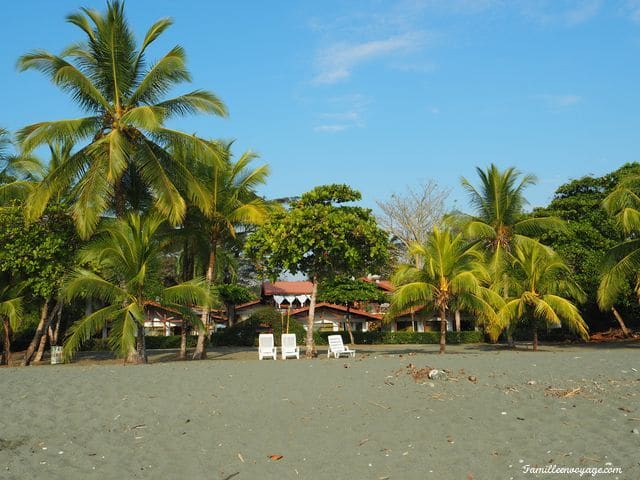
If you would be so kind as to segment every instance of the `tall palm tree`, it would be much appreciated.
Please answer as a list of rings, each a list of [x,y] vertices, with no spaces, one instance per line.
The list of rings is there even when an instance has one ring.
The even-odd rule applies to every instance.
[[[504,270],[510,259],[512,250],[519,244],[534,241],[529,237],[538,235],[545,231],[564,228],[562,220],[554,217],[525,217],[523,209],[527,202],[523,193],[527,187],[534,184],[536,180],[533,175],[522,175],[515,167],[501,171],[494,163],[485,170],[475,168],[481,182],[476,188],[464,176],[461,180],[463,188],[468,192],[471,203],[476,211],[475,216],[467,216],[466,231],[470,238],[478,241],[483,245],[488,256],[488,261],[495,285],[501,285],[503,298],[507,298],[509,294],[509,279]],[[512,336],[508,333],[509,344],[513,345]]]
[[[208,306],[211,299],[210,293],[203,281],[198,279],[165,288],[159,280],[160,255],[167,241],[161,237],[160,230],[164,221],[158,214],[142,218],[137,214],[130,214],[125,218],[105,223],[100,235],[83,250],[80,256],[80,262],[94,264],[98,272],[85,269],[77,269],[66,282],[63,288],[64,297],[68,300],[90,296],[104,301],[106,306],[88,315],[71,326],[63,350],[64,356],[69,359],[86,340],[105,326],[110,325],[109,344],[119,355],[137,363],[146,363],[146,351],[144,339],[145,306],[151,301],[158,299],[165,306],[189,316],[191,312],[184,306],[195,305]]]
[[[254,153],[246,152],[236,161],[232,161],[231,143],[221,147],[224,154],[222,161],[206,165],[202,162],[197,170],[199,178],[203,181],[209,196],[209,210],[202,212],[204,223],[201,227],[208,233],[209,251],[205,274],[206,283],[210,286],[215,282],[216,263],[220,249],[227,239],[236,237],[238,225],[258,224],[265,220],[271,205],[256,194],[256,188],[265,183],[270,170],[267,164],[252,169],[251,164],[258,156]],[[197,345],[192,359],[206,359],[205,341],[210,309],[204,308],[201,319],[202,327],[199,332]]]
[[[12,143],[10,134],[6,129],[0,128],[0,208],[9,205],[16,201],[24,200],[32,190],[36,181],[40,179],[44,170],[42,165],[37,158],[29,155],[17,155],[8,153]]]
[[[70,142],[82,146],[64,162],[48,174],[31,195],[27,211],[28,217],[35,218],[42,213],[51,196],[72,187],[73,201],[72,213],[80,235],[85,238],[91,235],[105,211],[112,209],[121,218],[128,206],[136,207],[141,192],[145,193],[157,210],[173,224],[178,224],[186,212],[186,203],[181,191],[207,211],[208,199],[187,164],[175,160],[169,153],[170,147],[185,146],[198,153],[198,158],[215,161],[219,153],[209,144],[192,135],[168,128],[164,124],[172,118],[200,112],[226,116],[226,107],[213,93],[199,89],[170,99],[162,98],[178,84],[191,79],[185,65],[185,51],[177,45],[155,63],[149,64],[146,58],[147,49],[173,22],[168,18],[161,19],[151,26],[138,47],[124,14],[124,3],[115,0],[107,3],[106,13],[86,8],[67,17],[68,22],[81,29],[86,37],[84,41],[71,45],[58,56],[43,50],[36,50],[22,56],[17,63],[21,70],[35,69],[47,75],[56,86],[71,94],[72,98],[88,115],[81,118],[39,122],[25,127],[18,132],[17,137],[24,152],[30,152],[39,145]]]
[[[577,283],[572,280],[570,268],[553,250],[537,242],[527,242],[517,245],[511,256],[512,260],[508,268],[511,287],[511,296],[499,313],[496,322],[490,325],[489,332],[495,339],[503,329],[524,320],[530,320],[533,334],[533,350],[538,351],[538,330],[542,325],[557,326],[565,325],[584,339],[588,338],[588,328],[574,303],[565,297],[570,297],[581,302],[586,297]]]
[[[21,287],[12,284],[11,280],[5,272],[0,275],[0,319],[3,331],[2,336],[2,341],[3,347],[0,359],[0,365],[11,365],[11,340],[12,332],[17,328],[21,321],[23,316],[22,299],[20,295]]]
[[[420,257],[422,267],[418,268],[413,265],[406,265],[399,267],[392,279],[397,288],[392,295],[389,317],[393,317],[410,307],[425,306],[432,308],[438,313],[440,320],[440,353],[444,353],[446,346],[447,312],[455,304],[479,315],[491,319],[496,314],[493,305],[500,304],[500,297],[483,285],[490,280],[483,261],[483,255],[475,246],[470,246],[460,233],[454,236],[449,230],[440,231],[436,226],[424,244],[413,244],[410,249],[411,255]]]
[[[622,180],[619,184],[604,200],[603,207],[608,214],[614,217],[622,232],[627,235],[627,239],[616,245],[606,254],[602,267],[603,272],[597,295],[599,307],[604,311],[611,310],[618,321],[625,335],[630,334],[621,316],[616,309],[614,304],[628,287],[630,282],[633,282],[635,292],[640,301],[640,239],[638,235],[640,231],[640,195],[636,192],[640,191],[640,177],[632,176]]]

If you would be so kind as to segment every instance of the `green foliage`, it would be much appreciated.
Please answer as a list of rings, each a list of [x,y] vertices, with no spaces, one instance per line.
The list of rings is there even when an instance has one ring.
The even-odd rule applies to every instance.
[[[440,340],[440,336],[439,332],[399,332],[379,331],[363,332],[353,331],[354,339],[356,344],[438,344]],[[463,331],[459,332],[446,332],[446,342],[449,344],[480,343],[484,341],[484,336],[482,332],[476,331]],[[320,335],[324,340],[321,344],[327,344],[327,336],[336,334],[336,332],[321,332]]]
[[[421,260],[422,267],[418,268],[413,265],[404,265],[399,267],[392,280],[397,287],[392,296],[389,318],[393,318],[408,308],[425,305],[436,310],[444,316],[454,305],[460,309],[465,309],[485,318],[491,318],[495,315],[493,306],[499,303],[499,298],[484,286],[489,280],[489,274],[484,264],[482,254],[475,245],[470,245],[461,234],[453,235],[449,230],[441,231],[436,226],[428,238],[424,245],[413,244],[409,252]]]
[[[320,283],[318,291],[318,300],[338,304],[345,304],[352,305],[356,302],[362,301],[366,302],[368,301],[383,302],[387,301],[387,296],[384,291],[377,287],[375,283],[369,282],[359,279],[351,279],[350,277],[343,276]]]
[[[259,333],[264,332],[273,333],[276,345],[280,345],[280,336],[286,329],[286,324],[287,320],[286,315],[283,317],[274,308],[266,306],[255,311],[248,319],[233,326],[213,334],[211,338],[211,344],[219,346],[225,345],[252,346],[257,346],[258,337]],[[304,344],[306,332],[303,326],[296,320],[291,318],[289,322],[289,333],[295,333],[298,344]],[[319,333],[314,331],[314,342],[323,341]]]
[[[180,348],[181,342],[181,335],[173,335],[171,336],[145,336],[146,349],[176,349]],[[96,338],[91,338],[82,345],[81,351],[105,351],[110,350],[108,339]],[[192,348],[196,346],[197,340],[197,336],[189,335],[187,337],[187,348]]]
[[[566,231],[551,231],[539,236],[542,242],[552,247],[567,263],[571,269],[571,276],[587,295],[586,301],[581,307],[585,320],[591,329],[608,328],[612,319],[610,314],[602,314],[598,308],[596,294],[600,281],[603,263],[607,252],[623,240],[622,232],[617,227],[613,215],[609,215],[601,206],[606,197],[614,190],[622,178],[640,173],[640,164],[634,163],[625,165],[615,171],[600,177],[588,176],[568,182],[557,189],[553,199],[547,208],[535,210],[531,216],[556,216],[566,221]],[[623,315],[634,318],[638,315],[637,298],[633,293],[631,285],[627,283],[623,289],[623,293],[618,299]]]
[[[142,217],[131,213],[126,219],[118,219],[105,223],[99,235],[81,251],[80,257],[82,261],[95,265],[97,272],[78,268],[68,278],[63,289],[66,300],[90,297],[101,300],[105,306],[74,323],[64,344],[64,357],[69,358],[93,335],[106,326],[110,326],[109,345],[118,355],[130,358],[137,353],[139,359],[145,357],[142,341],[144,335],[145,305],[151,300],[159,300],[163,306],[179,312],[197,324],[197,317],[191,313],[189,306],[196,305],[209,306],[211,302],[210,292],[201,279],[166,287],[161,286],[159,275],[159,258],[166,242],[160,232],[164,222],[159,216]]]
[[[305,195],[300,202],[294,202],[290,211],[275,213],[249,237],[245,248],[248,255],[256,261],[264,276],[275,279],[285,270],[294,274],[299,272],[322,279],[331,278],[338,274],[359,275],[379,269],[388,261],[389,250],[387,234],[379,229],[370,210],[352,206],[336,206],[330,202],[340,203],[358,198],[359,193],[345,186],[331,185],[317,188]]]
[[[74,255],[80,244],[71,219],[60,207],[51,206],[39,220],[31,223],[26,222],[19,207],[8,208],[0,211],[0,271],[10,274],[14,281],[23,281],[25,292],[43,299],[53,296],[57,291],[65,274],[74,262]]]
[[[146,56],[147,49],[173,22],[169,19],[162,19],[152,25],[139,46],[125,16],[123,2],[115,0],[107,3],[107,12],[85,9],[68,16],[67,20],[81,30],[83,40],[70,46],[59,56],[40,49],[32,51],[18,59],[19,70],[38,70],[63,91],[84,111],[86,116],[70,120],[45,121],[26,126],[17,132],[17,138],[24,152],[29,153],[41,145],[73,143],[81,147],[66,160],[51,170],[31,194],[27,206],[27,216],[32,219],[38,217],[54,195],[71,190],[74,201],[72,214],[80,235],[86,239],[96,230],[100,218],[111,208],[122,218],[127,207],[138,210],[151,203],[174,226],[182,220],[186,211],[186,198],[203,206],[210,204],[200,183],[192,173],[190,164],[175,160],[170,152],[176,149],[188,150],[197,161],[214,163],[220,159],[218,146],[189,134],[168,128],[165,123],[171,119],[197,113],[227,115],[226,107],[216,96],[207,91],[197,90],[168,99],[163,98],[178,85],[190,80],[184,49],[177,45],[155,63],[148,63]]]
[[[584,293],[570,277],[570,269],[552,249],[537,242],[529,242],[517,246],[512,255],[512,261],[507,271],[510,279],[510,295],[505,304],[500,310],[496,321],[490,323],[488,331],[492,338],[496,339],[502,330],[525,320],[529,320],[534,330],[544,326],[555,327],[565,326],[584,339],[588,338],[588,329],[572,299],[580,303],[584,298]]]
[[[237,305],[245,303],[255,299],[256,298],[253,292],[242,285],[236,284],[220,284],[216,288],[220,298],[223,303]]]

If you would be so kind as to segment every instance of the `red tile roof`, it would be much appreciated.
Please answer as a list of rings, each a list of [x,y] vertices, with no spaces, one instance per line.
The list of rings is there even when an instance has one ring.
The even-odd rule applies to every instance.
[[[236,310],[241,310],[245,308],[249,308],[249,307],[257,305],[261,303],[261,300],[257,299],[259,300],[255,300],[245,303],[241,304],[236,306]]]
[[[262,286],[262,291],[264,296],[283,295],[301,295],[305,294],[308,295],[312,294],[313,286],[312,282],[306,281],[279,281],[277,282],[264,282]]]

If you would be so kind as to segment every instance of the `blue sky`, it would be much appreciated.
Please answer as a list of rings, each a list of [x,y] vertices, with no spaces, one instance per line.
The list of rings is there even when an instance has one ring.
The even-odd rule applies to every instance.
[[[526,192],[532,206],[546,205],[559,185],[572,178],[609,172],[626,162],[640,160],[640,0],[462,0],[240,1],[229,2],[149,0],[128,0],[127,13],[139,38],[157,18],[171,16],[175,23],[151,49],[149,59],[157,58],[177,43],[186,48],[194,83],[180,89],[206,88],[223,98],[231,113],[228,119],[201,116],[182,119],[176,127],[211,138],[236,139],[235,151],[254,150],[273,168],[269,184],[261,192],[270,197],[295,195],[322,183],[345,182],[362,191],[366,207],[430,178],[452,191],[451,199],[461,210],[468,207],[459,183],[460,175],[475,180],[475,167],[495,163],[502,167],[512,166],[538,177],[538,184]],[[104,1],[60,0],[53,2],[26,0],[3,4],[3,28],[0,32],[0,125],[13,130],[36,121],[75,117],[80,111],[38,72],[17,73],[15,59],[32,49],[43,48],[58,53],[63,47],[82,38],[80,30],[65,22],[65,16],[83,5],[103,9]]]

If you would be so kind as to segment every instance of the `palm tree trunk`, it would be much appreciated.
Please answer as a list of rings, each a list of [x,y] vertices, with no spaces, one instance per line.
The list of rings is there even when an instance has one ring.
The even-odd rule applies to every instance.
[[[37,352],[31,361],[36,363],[42,361],[43,356],[47,341],[48,338],[52,338],[51,331],[51,325],[55,317],[59,316],[62,308],[62,301],[60,300],[56,302],[56,303],[53,309],[48,316],[44,328],[44,332],[41,337]],[[50,340],[50,346],[55,344],[53,340]]]
[[[454,313],[455,323],[455,327],[456,331],[460,332],[461,330],[461,313],[459,309],[456,309]]]
[[[234,303],[229,303],[227,304],[227,308],[228,326],[230,327],[234,325],[235,323],[236,311],[236,307]]]
[[[508,276],[505,272],[503,275],[503,298],[505,301],[508,299],[509,293]],[[515,348],[515,344],[512,333],[511,328],[507,326],[507,342],[509,348]]]
[[[630,332],[626,326],[623,319],[615,307],[612,307],[611,309],[622,330],[625,337],[630,337]]]
[[[50,299],[46,299],[44,304],[41,310],[39,323],[38,323],[35,334],[28,347],[21,365],[27,366],[31,363],[34,353],[39,346],[43,335],[46,332],[48,316],[49,300]]]
[[[537,328],[535,325],[533,328],[533,351],[538,351],[538,333]]]
[[[312,282],[313,287],[310,302],[309,312],[307,322],[306,342],[305,349],[306,349],[305,354],[306,358],[312,358],[316,354],[315,347],[313,339],[313,332],[315,316],[315,310],[317,293],[318,281],[317,276],[314,274]]]
[[[202,326],[199,330],[196,348],[192,357],[193,360],[202,360],[207,358],[205,345],[206,335],[208,330],[210,307],[204,305],[201,317]],[[216,259],[216,248],[214,240],[212,238],[211,245],[211,252],[209,256],[209,260],[206,275],[206,282],[209,289],[213,283]]]
[[[8,317],[3,317],[2,321],[3,325],[3,337],[4,335],[3,344],[3,348],[2,355],[0,359],[0,365],[6,365],[11,366],[11,343],[10,339],[11,335],[11,330]]]
[[[445,351],[446,345],[447,321],[446,316],[446,312],[445,308],[441,308],[440,313],[440,346],[439,353],[444,355]]]
[[[346,322],[348,334],[349,334],[350,342],[352,345],[355,344],[351,326],[350,307],[349,303],[348,305],[347,303],[347,315]]]
[[[181,335],[180,350],[178,360],[187,360],[187,322],[183,317],[182,324]]]

